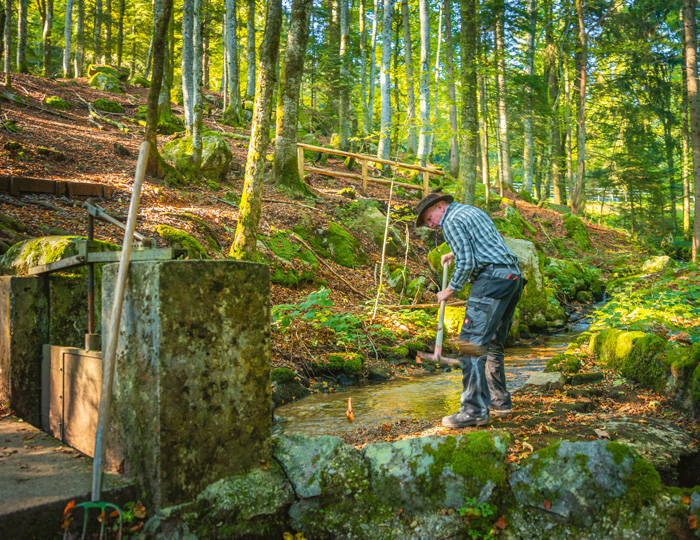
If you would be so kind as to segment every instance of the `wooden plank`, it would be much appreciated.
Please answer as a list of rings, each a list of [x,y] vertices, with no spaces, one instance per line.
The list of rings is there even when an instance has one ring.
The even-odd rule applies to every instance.
[[[427,196],[430,192],[429,180],[430,180],[429,174],[425,171],[423,171],[423,197]]]
[[[297,148],[298,168],[300,180],[300,181],[304,182],[304,149],[299,147]]]
[[[305,149],[347,157],[352,157],[359,160],[365,159],[377,163],[413,170],[422,171],[426,171],[432,174],[443,176],[445,175],[444,171],[439,169],[394,161],[366,155],[359,154],[338,150],[315,146],[302,143],[297,143],[297,146]]]
[[[362,192],[363,196],[367,196],[367,177],[368,179],[367,170],[367,160],[363,159],[361,163],[362,167]]]
[[[346,178],[363,181],[363,176],[353,173],[348,173],[308,167],[306,170],[307,172],[321,174],[327,176],[332,176]],[[411,184],[394,181],[393,183],[395,187],[401,187],[405,189],[409,189],[418,191],[422,191],[424,187]],[[367,177],[366,180],[373,183],[385,185],[391,185],[392,181],[385,178],[381,178]]]
[[[113,194],[113,187],[104,184],[66,181],[58,181],[10,175],[0,176],[0,191],[8,192],[14,196],[18,196],[22,193],[45,193],[60,196],[66,195],[70,198],[77,196],[111,198]]]

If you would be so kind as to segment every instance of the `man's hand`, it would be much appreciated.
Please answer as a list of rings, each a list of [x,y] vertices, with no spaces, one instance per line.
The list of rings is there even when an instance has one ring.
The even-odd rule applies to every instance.
[[[437,293],[437,297],[438,303],[445,301],[451,297],[454,292],[448,285],[444,290],[440,291]]]
[[[447,266],[451,265],[455,258],[454,254],[451,252],[441,256],[441,265],[443,268],[446,264]]]

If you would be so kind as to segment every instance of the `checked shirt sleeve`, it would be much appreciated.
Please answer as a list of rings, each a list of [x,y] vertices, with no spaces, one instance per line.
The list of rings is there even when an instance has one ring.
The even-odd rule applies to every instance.
[[[449,284],[449,287],[455,291],[460,291],[466,283],[472,281],[475,276],[476,270],[476,261],[473,241],[464,221],[460,219],[445,219],[442,225],[442,230],[445,240],[455,256],[455,269]]]

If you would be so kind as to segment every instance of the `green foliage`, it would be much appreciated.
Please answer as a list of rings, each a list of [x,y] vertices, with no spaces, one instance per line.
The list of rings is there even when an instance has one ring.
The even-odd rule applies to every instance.
[[[458,509],[459,514],[468,520],[469,528],[466,532],[469,538],[474,540],[481,539],[490,540],[496,538],[492,533],[492,525],[495,519],[497,507],[487,502],[479,502],[476,497],[466,497],[464,506]]]
[[[52,96],[45,99],[45,103],[48,107],[59,110],[71,110],[71,104],[67,101],[64,100],[57,96]]]
[[[164,238],[169,244],[174,246],[176,244],[188,249],[191,258],[199,258],[204,259],[208,258],[206,251],[202,245],[193,237],[184,231],[162,224],[156,227],[156,232]]]
[[[294,371],[287,367],[281,367],[279,368],[275,368],[270,371],[270,376],[272,381],[280,383],[288,382],[294,380],[295,376]]]

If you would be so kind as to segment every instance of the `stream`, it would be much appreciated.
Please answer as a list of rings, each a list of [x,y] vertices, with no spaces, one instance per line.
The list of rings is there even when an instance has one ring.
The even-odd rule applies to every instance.
[[[410,378],[403,378],[381,383],[366,383],[351,387],[347,391],[332,393],[318,393],[275,409],[274,435],[287,434],[300,434],[311,436],[330,434],[334,435],[395,422],[402,419],[415,419],[429,421],[454,412],[459,408],[461,388],[461,369]],[[507,387],[512,392],[523,386],[532,373],[542,371],[551,357],[565,350],[568,344],[589,325],[582,321],[568,332],[550,336],[542,336],[544,343],[536,346],[507,348],[505,362]],[[345,416],[349,396],[352,398],[352,406],[355,418],[350,424]]]

